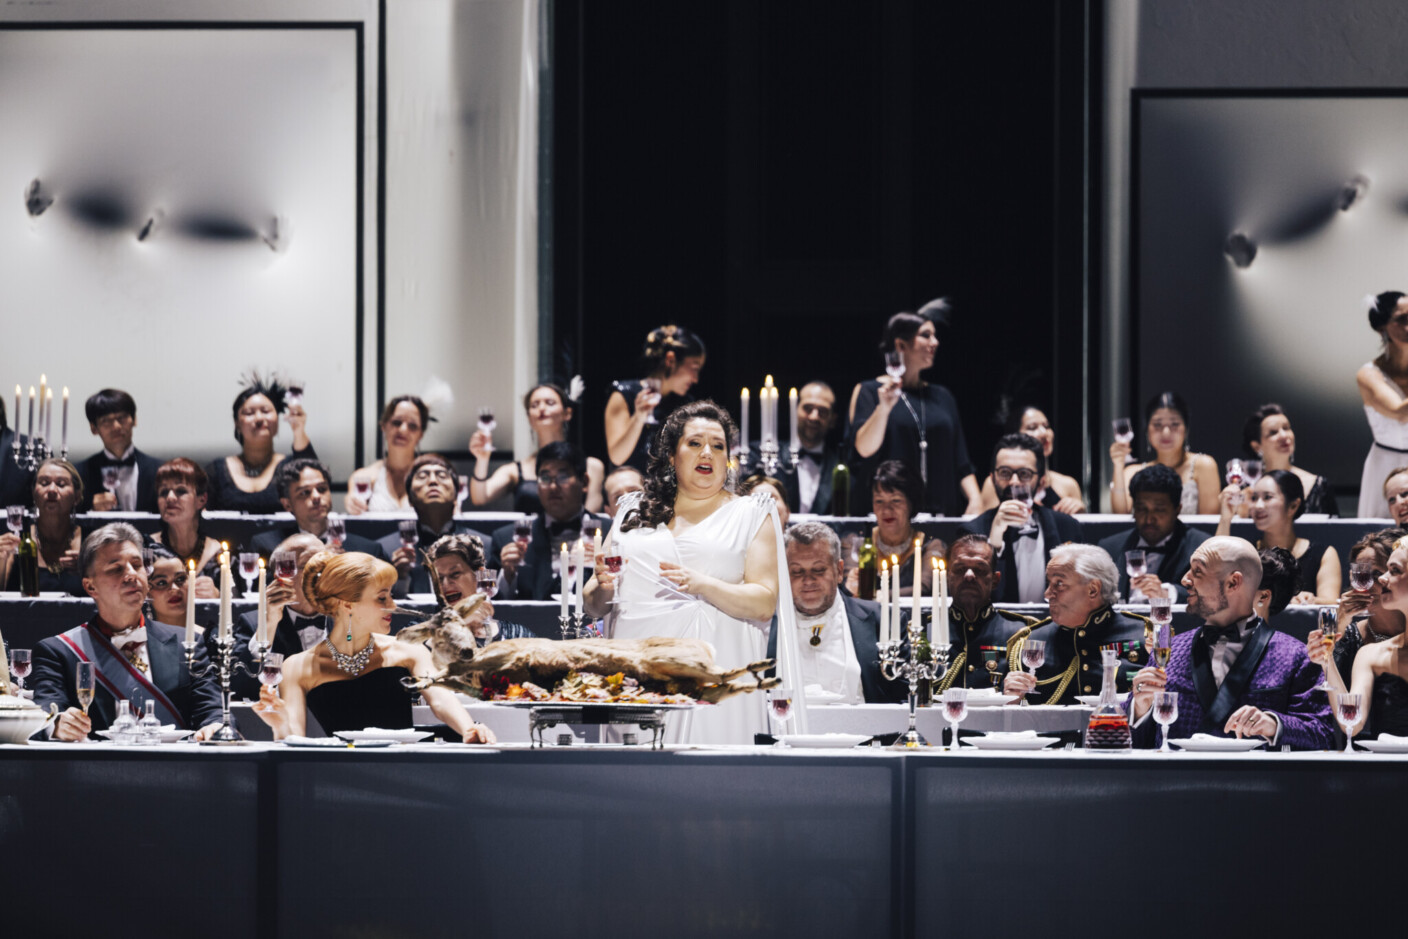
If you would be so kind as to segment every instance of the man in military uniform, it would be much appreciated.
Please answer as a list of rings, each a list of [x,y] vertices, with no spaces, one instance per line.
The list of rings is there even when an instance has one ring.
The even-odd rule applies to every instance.
[[[1020,663],[1021,647],[1029,640],[1045,641],[1045,661],[1034,677],[1022,669],[1009,671],[1003,688],[1009,695],[1026,695],[1034,690],[1030,703],[1053,704],[1074,704],[1077,695],[1099,695],[1103,682],[1101,651],[1108,648],[1118,652],[1117,693],[1129,692],[1133,677],[1146,662],[1153,635],[1153,623],[1146,617],[1114,611],[1111,605],[1117,597],[1118,571],[1107,552],[1094,545],[1062,545],[1053,551],[1047,567],[1048,586],[1045,595],[1052,616],[1031,628],[1029,635],[1017,635],[1008,651],[1009,661]]]
[[[984,665],[991,658],[999,675],[1007,673],[1007,646],[1018,633],[1024,634],[1038,621],[1015,612],[997,609],[991,602],[1002,573],[995,569],[994,548],[981,534],[965,534],[956,539],[950,548],[946,560],[948,585],[952,601],[950,613],[950,668],[939,684],[940,692],[950,687],[988,688],[991,680],[990,672]]]

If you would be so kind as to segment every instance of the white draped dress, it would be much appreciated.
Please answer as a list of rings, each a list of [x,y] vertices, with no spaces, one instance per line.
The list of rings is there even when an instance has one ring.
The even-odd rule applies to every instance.
[[[1408,424],[1384,415],[1368,405],[1363,406],[1374,440],[1366,457],[1362,474],[1358,510],[1358,518],[1392,518],[1383,493],[1383,487],[1389,472],[1408,463]],[[1378,370],[1378,366],[1371,362],[1371,366]],[[1390,385],[1395,384],[1385,376]]]
[[[619,602],[606,621],[607,634],[617,639],[662,636],[703,639],[713,646],[715,664],[724,671],[760,661],[766,657],[769,622],[736,619],[697,597],[683,592],[660,574],[660,561],[668,561],[728,583],[742,583],[747,550],[764,524],[772,524],[777,539],[779,606],[789,621],[780,631],[780,637],[792,637],[778,653],[780,675],[799,674],[785,664],[796,659],[793,605],[775,502],[765,494],[731,499],[698,524],[676,535],[665,525],[612,532],[616,552],[626,560],[617,593]],[[753,744],[753,734],[767,731],[766,698],[762,691],[740,695],[669,718],[666,738],[670,743]],[[638,504],[639,492],[623,498],[616,517],[621,518]],[[793,712],[806,710],[799,686],[793,698]],[[790,731],[805,731],[805,714],[798,712]]]

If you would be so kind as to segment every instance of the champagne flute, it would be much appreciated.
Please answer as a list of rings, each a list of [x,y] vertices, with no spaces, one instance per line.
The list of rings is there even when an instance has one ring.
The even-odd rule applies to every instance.
[[[1027,639],[1022,646],[1021,659],[1022,664],[1028,668],[1031,675],[1035,680],[1037,671],[1045,662],[1045,641]],[[1028,705],[1025,694],[1018,703],[1022,706]],[[1035,693],[1036,690],[1034,686],[1030,693]]]
[[[1225,478],[1228,485],[1243,486],[1246,480],[1245,469],[1240,459],[1234,458],[1227,461]],[[1231,505],[1240,505],[1244,499],[1240,491],[1233,494],[1230,501]]]
[[[906,372],[906,368],[902,353],[898,350],[885,351],[885,371],[892,378],[898,380],[902,378]]]
[[[1352,745],[1353,735],[1353,727],[1359,716],[1362,699],[1361,694],[1351,692],[1333,693],[1335,717],[1346,735],[1346,744],[1344,753],[1348,754],[1354,752]]]
[[[1318,623],[1322,636],[1322,640],[1331,656],[1333,655],[1333,649],[1338,637],[1338,610],[1336,605],[1327,605],[1319,607],[1318,614]],[[1328,672],[1329,662],[1326,666],[1322,668],[1322,682],[1314,688],[1329,693],[1334,690],[1328,679]]]
[[[7,525],[8,529],[11,533],[18,534],[23,530],[25,519],[25,507],[21,505],[12,505],[7,507]]]
[[[658,422],[653,410],[656,405],[657,407],[662,399],[661,391],[663,384],[661,379],[655,378],[647,378],[642,380],[642,386],[651,392],[649,406],[652,410],[645,420],[645,424],[657,424]]]
[[[957,750],[959,746],[958,732],[960,723],[968,716],[967,687],[952,687],[943,691],[942,700],[945,718],[951,726],[951,738],[949,750]]]
[[[297,571],[297,554],[290,550],[281,550],[275,552],[272,559],[274,574],[278,580],[291,584],[295,579]]]
[[[1162,743],[1158,752],[1170,752],[1169,741],[1169,727],[1178,720],[1178,693],[1166,691],[1157,691],[1154,698],[1154,719],[1162,728]]]
[[[1372,590],[1375,577],[1375,571],[1371,562],[1363,561],[1355,561],[1350,566],[1349,570],[1351,586],[1357,592],[1366,593]]]
[[[768,691],[768,700],[771,717],[779,724],[776,746],[787,746],[782,739],[782,731],[792,716],[791,708],[793,693],[789,687],[777,686]]]
[[[85,716],[87,715],[95,692],[95,679],[93,663],[81,661],[76,664],[76,696],[79,704]]]
[[[1034,496],[1033,487],[1029,484],[1013,482],[1009,490],[1011,498],[1023,504],[1026,508],[1028,513],[1026,521],[1018,532],[1024,534],[1038,530],[1032,518],[1032,509]]]
[[[259,679],[261,684],[272,688],[277,686],[282,681],[283,675],[282,668],[284,657],[281,653],[267,652],[262,659]],[[258,709],[264,713],[275,713],[275,708],[271,705],[267,705]]]
[[[418,543],[418,533],[417,529],[418,521],[415,519],[405,519],[398,522],[398,528],[401,544],[403,548],[414,548]]]
[[[253,591],[253,580],[257,576],[259,556],[256,552],[241,552],[238,556],[239,572],[245,583],[245,596],[249,596]]]
[[[20,697],[26,697],[23,693],[24,685],[24,678],[28,676],[32,670],[31,649],[12,649],[10,656],[10,667],[12,675],[16,678],[16,682]]]
[[[336,549],[341,549],[346,537],[346,525],[343,517],[335,513],[328,513],[326,533],[329,543]]]

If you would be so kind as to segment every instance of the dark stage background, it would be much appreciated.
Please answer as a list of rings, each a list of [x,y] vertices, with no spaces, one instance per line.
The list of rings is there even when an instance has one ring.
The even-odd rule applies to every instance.
[[[978,472],[986,472],[999,398],[1006,391],[1047,406],[1057,429],[1056,467],[1080,477],[1082,402],[1084,337],[1082,276],[1087,238],[1082,208],[1085,184],[1087,15],[1084,2],[1054,2],[1022,6],[892,0],[883,3],[777,0],[658,5],[644,0],[592,0],[553,6],[552,311],[558,374],[584,373],[590,386],[577,423],[589,452],[604,455],[602,417],[609,380],[636,376],[640,344],[652,326],[675,321],[699,331],[711,350],[697,393],[736,407],[740,387],[758,388],[769,371],[784,389],[817,377],[832,383],[843,409],[855,382],[881,372],[877,343],[886,316],[945,294],[957,305],[956,323],[928,377],[955,390]]]

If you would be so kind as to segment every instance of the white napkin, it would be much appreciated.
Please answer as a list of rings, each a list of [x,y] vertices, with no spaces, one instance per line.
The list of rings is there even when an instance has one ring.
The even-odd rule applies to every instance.
[[[1377,738],[1378,741],[1401,746],[1408,746],[1408,737],[1381,733]]]
[[[1001,738],[1005,739],[1012,738],[1034,738],[1039,735],[1034,729],[1014,732],[988,732],[983,735],[988,738]]]
[[[286,743],[297,745],[345,746],[345,742],[338,738],[328,737],[315,738],[299,735],[289,735],[282,740]]]

